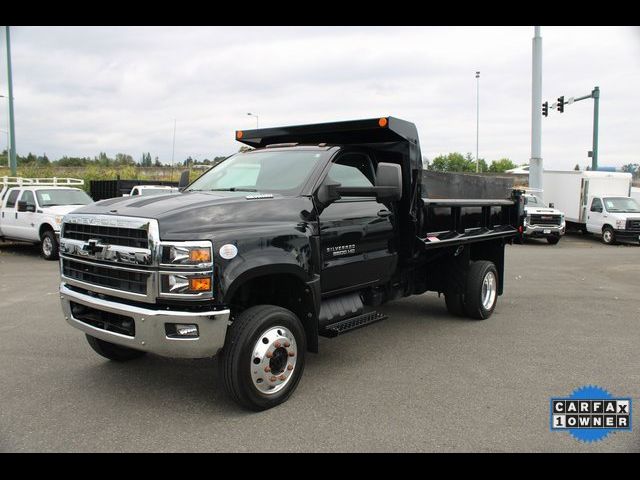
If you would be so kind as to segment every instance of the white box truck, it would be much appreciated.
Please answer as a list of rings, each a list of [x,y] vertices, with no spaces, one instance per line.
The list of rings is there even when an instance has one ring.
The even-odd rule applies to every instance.
[[[543,171],[544,200],[564,212],[567,227],[602,236],[604,243],[611,244],[621,241],[640,242],[640,204],[634,199],[630,197],[631,191],[632,177],[631,173],[600,171]]]

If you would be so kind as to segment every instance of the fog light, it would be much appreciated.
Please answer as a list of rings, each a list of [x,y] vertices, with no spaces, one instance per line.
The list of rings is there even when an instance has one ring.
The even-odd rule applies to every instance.
[[[176,324],[175,327],[177,335],[183,337],[198,337],[198,329],[197,325],[191,324]]]

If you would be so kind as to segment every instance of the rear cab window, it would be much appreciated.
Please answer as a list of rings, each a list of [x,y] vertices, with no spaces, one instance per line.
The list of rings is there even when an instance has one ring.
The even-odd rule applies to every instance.
[[[16,189],[10,191],[7,198],[5,208],[15,208],[17,201],[19,195],[21,191],[20,189]]]

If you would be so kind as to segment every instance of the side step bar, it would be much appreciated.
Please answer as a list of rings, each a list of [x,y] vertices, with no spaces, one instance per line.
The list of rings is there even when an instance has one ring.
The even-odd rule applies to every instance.
[[[353,330],[363,327],[387,318],[387,316],[375,311],[367,313],[342,320],[332,324],[327,325],[319,331],[320,335],[331,338],[347,332]]]

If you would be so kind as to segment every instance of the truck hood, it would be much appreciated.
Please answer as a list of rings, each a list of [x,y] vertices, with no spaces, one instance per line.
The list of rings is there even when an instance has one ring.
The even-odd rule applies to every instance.
[[[539,208],[525,207],[525,210],[526,214],[537,214],[558,215],[562,215],[564,214],[560,211],[556,209],[550,208]]]
[[[146,218],[158,220],[161,239],[172,240],[207,238],[213,231],[254,228],[275,223],[284,222],[296,224],[302,221],[301,212],[312,210],[313,206],[310,198],[285,196],[274,194],[262,199],[259,193],[245,192],[187,192],[177,194],[143,197],[121,197],[104,200],[83,207],[72,213],[95,215],[95,214]]]
[[[54,205],[56,206],[45,207],[41,208],[42,212],[46,214],[57,215],[65,215],[71,212],[83,207],[84,206],[78,205]]]

